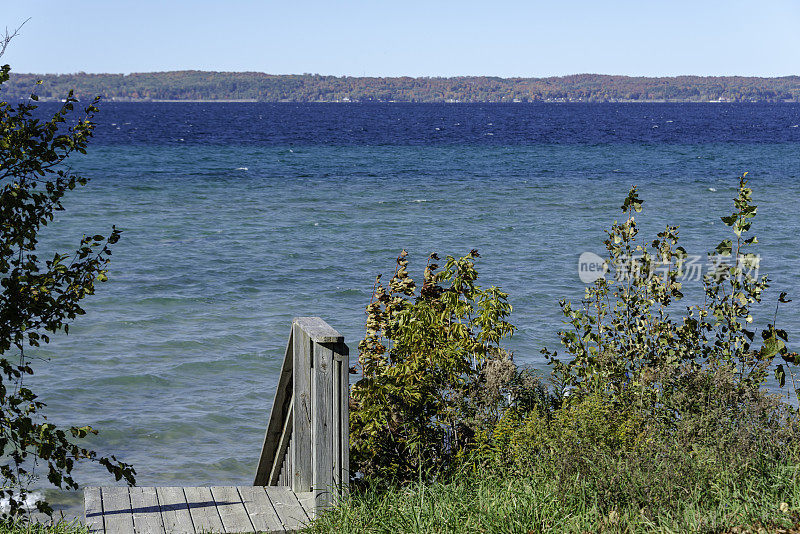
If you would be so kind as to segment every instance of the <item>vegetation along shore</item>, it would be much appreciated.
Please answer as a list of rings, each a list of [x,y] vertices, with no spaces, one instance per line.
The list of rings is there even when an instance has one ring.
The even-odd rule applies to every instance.
[[[37,89],[41,100],[61,100],[71,89],[79,99],[89,100],[98,94],[111,101],[236,101],[251,100],[267,102],[716,102],[800,102],[800,76],[775,77],[709,76],[639,77],[587,74],[542,78],[507,78],[480,76],[442,77],[341,77],[313,74],[283,75],[249,72],[174,71],[124,74],[12,74],[4,89],[4,98],[14,99],[27,98],[39,79],[45,83]]]

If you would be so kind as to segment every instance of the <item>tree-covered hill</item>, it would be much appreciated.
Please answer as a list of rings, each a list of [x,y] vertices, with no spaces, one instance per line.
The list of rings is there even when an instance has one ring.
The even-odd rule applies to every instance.
[[[752,101],[763,102],[800,101],[800,75],[776,78],[687,76],[654,78],[583,74],[560,77],[542,78],[456,77],[449,78],[375,77],[340,77],[305,74],[301,75],[275,75],[251,72],[174,71],[170,72],[121,74],[12,74],[0,97],[7,100],[27,98],[40,78],[44,83],[36,90],[41,99],[60,99],[72,88],[78,98],[85,99],[100,95],[109,100],[252,100],[272,102],[392,101],[413,102],[517,102],[560,101],[586,102],[609,101]]]

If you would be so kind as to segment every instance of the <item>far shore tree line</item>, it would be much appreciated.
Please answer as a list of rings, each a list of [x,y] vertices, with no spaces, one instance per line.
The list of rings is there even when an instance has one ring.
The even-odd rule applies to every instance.
[[[544,78],[508,78],[477,76],[449,77],[339,77],[314,74],[283,75],[249,72],[172,71],[166,72],[119,74],[13,74],[3,88],[3,99],[26,99],[39,79],[44,82],[37,90],[41,100],[59,100],[71,90],[80,100],[89,100],[99,95],[110,101],[191,100],[233,100],[274,102],[593,102],[800,102],[800,75],[771,78],[728,76],[635,77],[591,74]]]

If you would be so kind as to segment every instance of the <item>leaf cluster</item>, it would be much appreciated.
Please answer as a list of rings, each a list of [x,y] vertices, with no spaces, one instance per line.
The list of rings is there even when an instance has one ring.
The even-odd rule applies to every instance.
[[[35,373],[26,349],[49,343],[52,335],[61,331],[68,333],[70,322],[84,313],[82,300],[95,292],[96,284],[107,280],[107,269],[112,245],[120,239],[120,231],[113,227],[109,236],[84,235],[71,255],[56,253],[49,259],[40,258],[37,247],[41,232],[54,218],[55,213],[64,209],[62,202],[66,193],[88,182],[66,167],[67,158],[76,153],[84,153],[94,130],[93,116],[98,111],[96,99],[84,109],[79,119],[71,118],[78,100],[70,93],[61,106],[48,120],[38,119],[35,113],[37,96],[32,94],[30,100],[16,105],[0,101],[0,450],[2,454],[0,496],[10,498],[10,517],[21,513],[29,484],[37,479],[36,466],[44,465],[47,480],[58,488],[77,489],[78,485],[71,474],[76,461],[88,460],[99,463],[118,479],[133,484],[135,472],[132,467],[111,457],[107,458],[77,444],[77,440],[98,432],[89,426],[73,426],[63,429],[47,421],[44,402],[25,384],[25,378]],[[10,67],[0,66],[0,86],[8,80]],[[36,507],[45,512],[52,511],[46,502],[39,502]]]
[[[496,287],[482,288],[477,284],[478,275],[473,261],[480,255],[474,250],[462,258],[447,257],[443,268],[439,270],[437,254],[430,255],[420,288],[407,272],[408,261],[404,250],[398,258],[396,271],[387,286],[382,286],[380,275],[376,280],[373,298],[367,308],[366,335],[359,345],[359,364],[362,375],[351,391],[351,471],[354,476],[401,482],[445,472],[453,465],[453,459],[473,443],[477,427],[474,422],[504,398],[500,391],[516,376],[516,366],[505,364],[512,358],[499,344],[514,332],[514,326],[506,320],[512,309],[506,294]],[[492,392],[488,397],[475,394],[488,389]]]

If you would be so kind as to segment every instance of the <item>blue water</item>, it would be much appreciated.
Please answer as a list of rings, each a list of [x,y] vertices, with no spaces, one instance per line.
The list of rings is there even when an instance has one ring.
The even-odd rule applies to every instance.
[[[539,348],[556,348],[560,298],[579,300],[584,292],[576,268],[582,251],[602,252],[602,240],[631,184],[639,185],[646,208],[639,220],[648,236],[667,223],[679,224],[686,249],[703,254],[727,235],[718,217],[730,213],[738,174],[749,170],[759,211],[753,231],[759,237],[763,271],[773,279],[773,299],[781,289],[798,298],[780,311],[779,323],[795,340],[800,332],[800,295],[795,294],[800,247],[800,127],[800,105],[656,104],[539,105],[119,104],[102,104],[98,130],[88,154],[70,163],[92,181],[72,194],[44,237],[44,248],[66,250],[84,233],[104,233],[114,224],[125,231],[115,247],[107,284],[101,286],[69,333],[38,353],[51,361],[36,363],[36,381],[54,421],[93,425],[102,431],[90,444],[137,466],[140,485],[248,484],[252,480],[292,316],[319,315],[344,334],[354,359],[375,274],[391,272],[394,259],[403,247],[411,253],[411,273],[421,277],[427,253],[460,254],[478,248],[480,281],[508,290],[518,331],[509,344],[518,362],[543,369]],[[112,481],[96,469],[80,471],[84,484],[108,484]],[[79,500],[76,496],[54,495],[56,501],[73,513]],[[772,304],[760,310],[760,319],[774,311]]]

